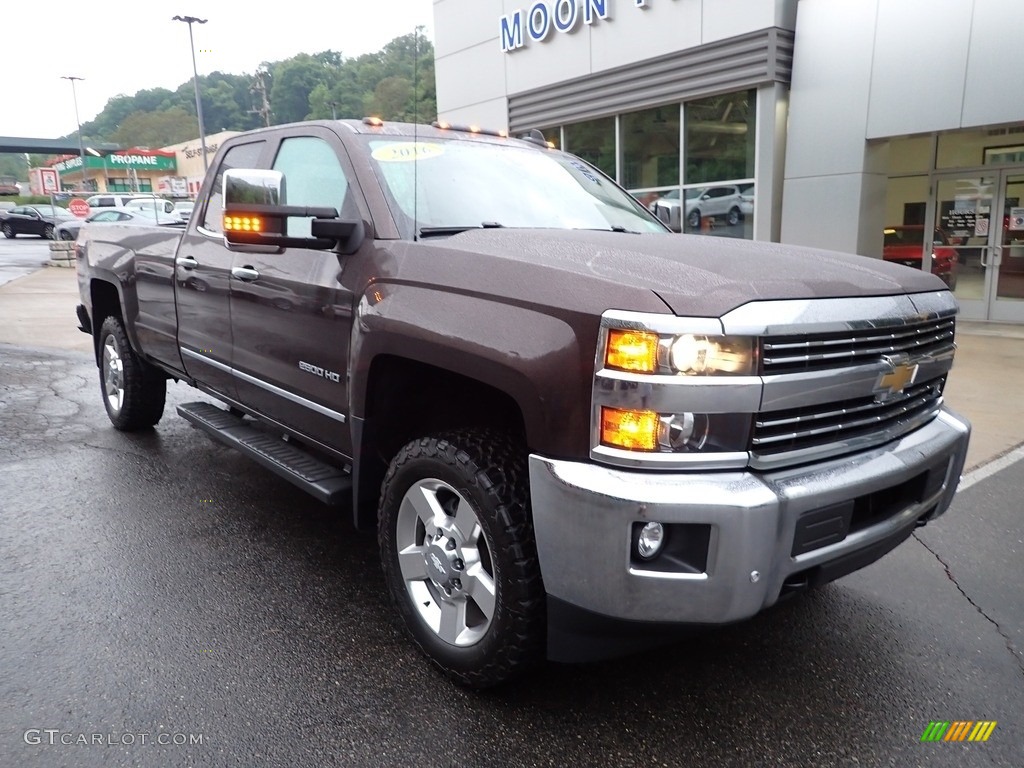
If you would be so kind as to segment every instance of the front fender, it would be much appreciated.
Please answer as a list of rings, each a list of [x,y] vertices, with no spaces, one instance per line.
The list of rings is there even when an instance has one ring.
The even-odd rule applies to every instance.
[[[350,412],[358,418],[364,417],[369,374],[374,358],[380,355],[392,355],[431,365],[479,381],[507,394],[521,409],[530,450],[556,456],[584,458],[588,455],[590,404],[599,317],[548,308],[526,306],[485,296],[436,290],[430,286],[402,284],[375,284],[357,306],[351,350]]]

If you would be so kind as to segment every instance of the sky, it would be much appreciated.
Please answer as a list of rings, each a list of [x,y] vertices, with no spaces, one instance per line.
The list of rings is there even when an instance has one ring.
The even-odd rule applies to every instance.
[[[131,3],[115,0],[97,3],[78,0],[51,0],[41,4],[8,0],[0,12],[0,46],[5,69],[0,84],[0,136],[55,138],[76,131],[74,100],[71,83],[61,76],[82,77],[75,85],[81,122],[92,120],[112,97],[160,86],[172,90],[193,77],[187,24],[171,20],[174,15],[203,17],[207,24],[193,24],[198,74],[218,70],[234,74],[253,73],[261,62],[285,59],[302,52],[313,53],[331,49],[349,58],[380,50],[387,42],[423,26],[427,37],[433,41],[433,0],[341,0],[333,3],[320,0],[290,0],[264,4],[208,0]]]

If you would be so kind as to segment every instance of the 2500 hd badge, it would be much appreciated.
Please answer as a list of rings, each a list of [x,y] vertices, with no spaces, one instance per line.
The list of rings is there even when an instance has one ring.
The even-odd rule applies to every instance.
[[[340,374],[325,369],[300,360],[297,365],[301,370],[329,380],[335,382],[340,382],[341,378]]]

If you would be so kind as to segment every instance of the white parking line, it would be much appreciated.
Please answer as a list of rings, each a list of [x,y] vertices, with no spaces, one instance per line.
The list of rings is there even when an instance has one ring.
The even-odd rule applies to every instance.
[[[970,472],[962,478],[958,488],[958,492],[966,490],[975,484],[1008,467],[1024,458],[1024,444],[1000,457]]]

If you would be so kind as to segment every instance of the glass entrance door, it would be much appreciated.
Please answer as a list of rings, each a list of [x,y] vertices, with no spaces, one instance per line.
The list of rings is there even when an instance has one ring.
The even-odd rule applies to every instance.
[[[1009,322],[1024,322],[1024,170],[1016,172],[1006,171],[1001,172],[995,211],[992,223],[994,229],[992,233],[995,244],[993,248],[994,264],[994,296],[989,315],[991,320]]]
[[[934,176],[928,218],[933,224],[933,243],[924,249],[922,268],[929,268],[950,285],[960,304],[962,316],[967,319],[1024,322],[1024,171],[981,169]]]

